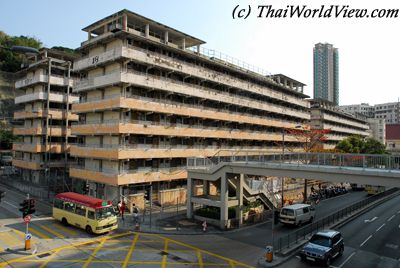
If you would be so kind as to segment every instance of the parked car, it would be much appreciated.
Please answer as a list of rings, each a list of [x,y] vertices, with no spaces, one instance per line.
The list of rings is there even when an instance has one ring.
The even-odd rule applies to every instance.
[[[284,224],[297,225],[299,226],[304,223],[313,221],[315,217],[315,208],[312,206],[308,204],[293,204],[295,205],[286,206],[281,209],[280,216],[280,222]]]
[[[307,244],[303,248],[300,252],[300,256],[303,261],[310,261],[322,263],[329,267],[334,258],[343,254],[344,248],[344,243],[343,238],[340,232],[333,230],[325,230],[317,233],[312,236]]]

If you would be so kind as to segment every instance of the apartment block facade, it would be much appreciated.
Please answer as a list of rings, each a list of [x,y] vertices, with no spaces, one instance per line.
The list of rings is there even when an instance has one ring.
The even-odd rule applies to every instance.
[[[325,102],[318,100],[310,100],[311,108],[311,127],[315,129],[329,129],[332,131],[326,135],[326,141],[324,141],[323,148],[326,149],[334,149],[337,143],[346,138],[353,135],[359,135],[365,137],[370,136],[369,131],[369,127],[366,118],[361,119],[341,111],[335,106],[330,102]]]
[[[303,92],[304,84],[283,75],[261,75],[243,66],[239,66],[217,57],[201,53],[202,40],[127,10],[123,10],[83,28],[88,34],[88,39],[81,44],[82,57],[74,62],[74,71],[79,72],[81,79],[76,83],[73,92],[80,95],[80,101],[72,106],[73,112],[80,115],[80,121],[72,126],[72,133],[78,137],[78,145],[71,145],[71,155],[77,158],[79,165],[70,169],[70,175],[78,183],[89,182],[91,195],[109,199],[133,193],[151,184],[154,191],[186,185],[186,161],[188,157],[207,157],[217,154],[224,155],[264,152],[281,152],[283,130],[299,127],[309,128],[309,105]],[[295,149],[301,147],[297,138],[285,135],[285,146]]]
[[[71,113],[71,103],[79,101],[79,97],[72,93],[73,80],[72,69],[73,56],[57,50],[43,48],[40,52],[26,68],[20,71],[23,78],[16,81],[15,88],[22,91],[21,95],[15,97],[15,103],[21,105],[24,109],[14,112],[14,119],[23,121],[22,125],[14,128],[13,133],[19,137],[19,141],[13,144],[14,157],[13,165],[21,171],[23,179],[28,182],[49,187],[53,192],[68,190],[68,175],[70,159],[69,154],[70,143],[76,143],[76,138],[71,135],[70,123],[78,121],[78,115]]]
[[[339,105],[339,54],[338,49],[331,44],[325,43],[319,43],[314,45],[313,54],[314,94],[313,98],[331,102],[335,105]]]
[[[400,102],[391,102],[389,103],[385,103],[373,105],[365,104],[367,103],[340,106],[340,109],[345,112],[353,114],[363,114],[369,118],[385,119],[386,124],[400,124]]]

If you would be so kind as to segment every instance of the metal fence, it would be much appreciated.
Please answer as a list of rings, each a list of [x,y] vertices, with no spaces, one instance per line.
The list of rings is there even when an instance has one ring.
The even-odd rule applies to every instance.
[[[249,151],[236,151],[220,150],[215,156],[208,158],[188,158],[187,163],[187,169],[194,169],[203,168],[207,169],[222,163],[230,163],[234,162],[239,163],[252,163],[256,164],[265,163],[276,163],[296,165],[328,166],[351,167],[374,169],[399,170],[400,168],[400,155],[381,155],[359,154],[320,153],[292,153],[281,155],[283,154],[266,154],[265,152]]]
[[[381,193],[380,193],[351,205],[335,212],[317,221],[315,221],[286,235],[280,237],[273,242],[273,247],[276,252],[280,252],[285,249],[287,249],[296,244],[301,240],[305,240],[308,236],[326,228],[329,228],[332,224],[336,223],[341,220],[345,217],[360,209],[377,200],[394,193],[400,189],[396,188],[393,188],[389,190]]]

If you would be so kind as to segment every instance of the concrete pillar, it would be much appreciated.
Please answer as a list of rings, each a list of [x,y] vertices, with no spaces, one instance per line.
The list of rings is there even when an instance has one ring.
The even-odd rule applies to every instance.
[[[127,16],[128,15],[124,14],[122,16],[122,29],[123,31],[127,31]]]
[[[108,32],[108,28],[106,23],[103,27],[104,34],[105,33],[107,33]]]
[[[196,45],[198,46],[196,47],[197,49],[196,52],[197,50],[197,54],[200,54],[200,45]]]
[[[182,43],[182,49],[185,50],[186,48],[186,42],[185,38],[183,38]]]
[[[88,40],[92,39],[91,38],[91,32],[89,30],[88,35]]]
[[[164,40],[165,44],[168,44],[169,40],[169,34],[167,30],[164,34]]]
[[[244,174],[240,174],[239,178],[236,178],[235,182],[236,188],[236,198],[238,199],[239,203],[237,208],[236,209],[236,216],[239,220],[239,225],[243,224],[243,188],[244,178]]]
[[[225,172],[221,177],[221,181],[220,186],[221,187],[220,192],[220,199],[221,203],[220,212],[220,225],[221,229],[225,229],[227,223],[228,217],[228,192],[227,177]]]
[[[149,33],[150,29],[149,28],[149,24],[146,24],[145,27],[145,37],[148,38],[149,37]]]
[[[203,180],[203,195],[207,196],[208,194],[209,196],[209,182],[207,180]]]
[[[193,191],[193,179],[189,177],[188,176],[187,183],[187,218],[191,219],[192,217],[193,219],[193,205],[192,201]]]

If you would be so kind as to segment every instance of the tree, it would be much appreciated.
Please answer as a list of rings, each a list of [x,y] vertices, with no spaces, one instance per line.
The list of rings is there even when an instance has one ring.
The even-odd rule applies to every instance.
[[[38,49],[42,47],[41,41],[37,39],[32,37],[22,36],[10,36],[0,30],[0,46],[7,48],[11,48],[13,46],[24,46],[36,48]],[[0,49],[0,70],[7,72],[15,72],[19,70],[23,61],[25,56],[20,54],[14,53],[8,50],[4,49]]]
[[[364,154],[385,154],[386,152],[385,147],[383,144],[376,140],[372,138],[364,138],[360,136],[351,136],[339,142],[336,147],[337,150],[343,153]]]

